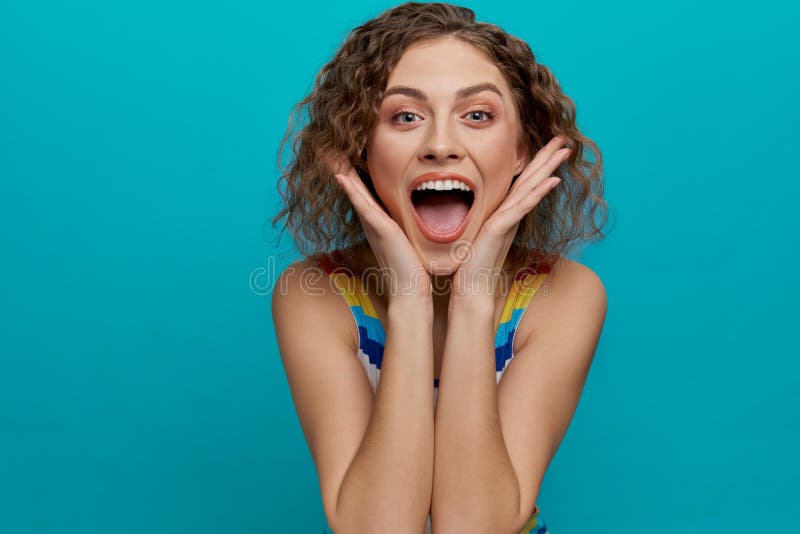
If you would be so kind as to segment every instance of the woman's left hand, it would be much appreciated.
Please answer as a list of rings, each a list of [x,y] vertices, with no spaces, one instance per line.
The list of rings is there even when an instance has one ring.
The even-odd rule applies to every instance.
[[[472,295],[492,295],[497,277],[502,275],[502,268],[518,228],[520,222],[562,179],[551,175],[571,153],[571,149],[559,149],[567,140],[558,135],[542,148],[522,172],[504,200],[491,216],[485,221],[474,242],[462,248],[457,245],[454,254],[458,259],[464,258],[453,279],[452,295],[460,297]]]

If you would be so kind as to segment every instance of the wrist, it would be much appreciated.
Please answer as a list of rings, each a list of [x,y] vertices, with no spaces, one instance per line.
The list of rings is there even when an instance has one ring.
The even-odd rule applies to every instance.
[[[471,294],[469,292],[463,294],[455,293],[451,294],[449,305],[449,312],[450,316],[461,314],[465,314],[479,318],[489,317],[494,318],[496,305],[496,301],[493,295],[487,292],[483,292]]]
[[[482,269],[469,270],[459,269],[455,274],[452,281],[452,295],[465,300],[493,300],[502,287],[507,285],[507,276],[502,270],[496,269],[491,270]]]
[[[387,312],[389,317],[419,317],[425,319],[432,318],[433,314],[433,301],[430,294],[414,294],[410,295],[396,295],[390,297],[387,306]]]

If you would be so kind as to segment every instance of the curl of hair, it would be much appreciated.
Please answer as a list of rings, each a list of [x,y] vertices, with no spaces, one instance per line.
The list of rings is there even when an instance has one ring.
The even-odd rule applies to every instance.
[[[365,148],[369,135],[377,120],[380,103],[390,73],[408,46],[419,41],[448,37],[460,39],[480,49],[495,62],[511,88],[520,118],[522,141],[527,144],[531,158],[556,134],[565,137],[572,153],[555,173],[563,180],[519,224],[512,249],[524,252],[534,250],[552,257],[565,255],[580,241],[602,239],[609,208],[603,198],[602,155],[596,144],[581,133],[576,125],[576,105],[562,90],[551,70],[537,61],[529,45],[495,25],[476,21],[472,9],[449,4],[408,2],[391,9],[353,30],[332,58],[318,73],[312,92],[292,108],[289,124],[278,151],[278,165],[282,174],[278,181],[278,190],[283,200],[283,208],[272,220],[273,227],[286,218],[282,231],[289,228],[300,253],[309,256],[337,249],[344,251],[346,260],[356,269],[363,268],[364,249],[367,245],[360,221],[352,205],[333,177],[335,161],[345,161],[355,169],[378,201],[367,169]],[[287,167],[281,163],[284,146],[291,139],[293,156]],[[295,128],[304,109],[308,122],[297,132]]]

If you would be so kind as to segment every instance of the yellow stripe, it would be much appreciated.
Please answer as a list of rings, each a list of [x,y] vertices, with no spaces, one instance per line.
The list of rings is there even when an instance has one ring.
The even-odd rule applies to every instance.
[[[355,285],[352,278],[343,273],[332,273],[330,276],[346,301],[349,306],[359,305],[360,303],[355,290]]]
[[[514,304],[517,299],[517,295],[519,290],[519,281],[515,280],[512,285],[506,298],[505,304],[499,320],[499,325],[509,321],[512,315]]]
[[[359,306],[364,314],[375,319],[379,319],[376,311],[371,301],[367,295],[362,289],[361,283],[357,277],[351,276],[344,273],[332,273],[331,277],[342,294],[349,306]]]
[[[379,320],[378,315],[369,297],[365,291],[361,290],[361,286],[359,282],[359,293],[361,296],[362,309],[365,315]]]
[[[503,324],[511,319],[514,310],[526,307],[537,292],[547,276],[547,272],[534,274],[530,273],[523,278],[514,281],[505,300],[504,307],[499,320],[499,324]],[[373,318],[380,319],[368,295],[363,291],[358,278],[344,273],[332,273],[331,277],[347,302],[351,306],[360,306],[364,314]]]
[[[531,299],[535,295],[549,273],[539,273],[535,275],[528,274],[524,279],[524,283],[521,284],[518,297],[519,303],[516,307],[521,308],[527,306]]]
[[[526,307],[546,277],[548,272],[535,274],[531,273],[527,274],[521,279],[514,281],[507,297],[499,322],[501,324],[507,322],[511,319],[514,309],[518,309]]]

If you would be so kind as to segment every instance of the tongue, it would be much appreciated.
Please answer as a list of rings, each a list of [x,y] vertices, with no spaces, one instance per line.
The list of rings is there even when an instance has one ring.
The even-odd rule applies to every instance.
[[[468,213],[469,207],[461,194],[453,192],[426,193],[420,198],[419,202],[415,203],[415,208],[422,223],[431,231],[438,234],[447,234],[456,230]]]

